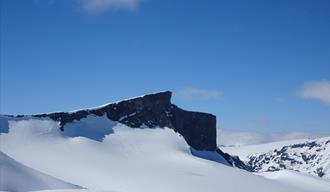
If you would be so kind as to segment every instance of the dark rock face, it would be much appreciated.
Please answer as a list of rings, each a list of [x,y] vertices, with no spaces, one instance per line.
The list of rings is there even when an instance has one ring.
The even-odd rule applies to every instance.
[[[217,149],[216,140],[216,117],[210,114],[197,112],[191,112],[185,111],[173,105],[172,111],[174,115],[170,117],[173,126],[176,131],[183,135],[188,144],[192,147],[197,150],[204,150],[213,151]]]
[[[106,115],[111,120],[125,124],[133,128],[148,127],[168,127],[173,129],[182,135],[188,144],[193,148],[197,150],[203,150],[214,151],[217,149],[216,140],[216,117],[211,114],[196,112],[186,111],[171,103],[171,97],[172,93],[168,91],[147,95],[140,97],[134,98],[116,103],[106,105],[100,108],[81,110],[69,113],[65,112],[47,114],[33,115],[36,117],[47,117],[60,122],[61,130],[64,130],[66,124],[86,117],[92,114],[98,116]]]
[[[247,165],[242,161],[240,159],[238,156],[233,156],[227,153],[225,153],[220,149],[219,148],[215,151],[219,154],[226,159],[227,162],[234,167],[235,167],[246,170],[247,171],[252,171],[252,168]]]
[[[221,156],[232,166],[247,170],[251,170],[237,157],[235,157],[223,152],[217,147],[216,138],[216,117],[212,114],[188,111],[182,109],[171,103],[171,99],[172,93],[168,91],[147,95],[109,104],[96,108],[80,110],[73,112],[60,112],[45,114],[33,115],[33,117],[44,118],[50,118],[60,123],[60,129],[63,131],[71,128],[64,125],[86,118],[89,115],[102,116],[106,115],[108,119],[122,123],[133,128],[139,128],[168,127],[181,134],[192,149],[192,151],[201,151],[203,150],[211,152],[210,154],[214,155],[213,159],[218,159],[217,155]],[[96,140],[100,140],[105,133],[93,133]],[[16,116],[16,118],[23,118],[26,116]],[[107,130],[111,132],[113,130]]]

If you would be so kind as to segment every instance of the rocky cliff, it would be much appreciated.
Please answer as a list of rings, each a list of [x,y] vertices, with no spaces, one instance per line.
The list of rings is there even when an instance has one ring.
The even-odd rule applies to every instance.
[[[197,150],[203,150],[214,151],[217,149],[216,140],[216,118],[214,115],[205,113],[187,111],[182,109],[171,103],[171,97],[172,93],[168,91],[151,94],[105,105],[97,108],[80,110],[73,112],[61,112],[46,114],[34,115],[34,117],[48,117],[56,121],[59,121],[62,131],[65,127],[65,124],[84,118],[91,114],[98,116],[102,116],[105,114],[111,120],[125,124],[133,128],[150,127],[168,127],[173,129],[184,137],[187,143],[193,148]]]
[[[60,112],[32,115],[33,118],[49,118],[55,121],[59,122],[61,131],[70,131],[70,126],[65,126],[75,121],[78,121],[90,115],[99,116],[105,116],[110,120],[119,122],[133,128],[143,128],[166,127],[170,128],[182,135],[190,147],[199,151],[209,151],[214,152],[221,156],[231,165],[242,169],[249,170],[249,168],[237,157],[232,156],[224,152],[217,148],[216,137],[216,117],[211,114],[199,112],[186,111],[171,103],[172,92],[166,91],[133,98],[109,104],[94,108],[78,110],[71,112]],[[17,115],[19,116],[6,116],[9,118],[28,118],[32,116]]]

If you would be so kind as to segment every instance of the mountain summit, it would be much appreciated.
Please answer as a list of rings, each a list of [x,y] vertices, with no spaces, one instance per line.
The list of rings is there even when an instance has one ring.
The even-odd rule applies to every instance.
[[[191,147],[197,150],[204,150],[213,151],[217,149],[216,140],[216,117],[211,114],[196,112],[186,111],[171,103],[171,97],[172,93],[170,91],[166,91],[133,98],[114,103],[104,105],[99,107],[88,109],[79,110],[72,112],[62,112],[46,114],[34,115],[34,117],[47,117],[60,122],[61,129],[65,130],[65,125],[76,120],[78,121],[83,118],[85,118],[89,115],[103,116],[104,114],[110,120],[119,122],[133,128],[138,128],[167,127],[171,128],[182,135]]]
[[[41,173],[48,174],[44,178],[57,178],[56,182],[50,179],[57,186],[45,188],[52,189],[63,188],[61,184],[72,183],[86,189],[75,189],[71,192],[96,191],[122,191],[126,192],[139,191],[189,191],[193,192],[202,191],[214,192],[219,191],[219,187],[228,192],[249,190],[257,192],[266,191],[273,192],[277,191],[288,192],[319,192],[328,191],[328,183],[322,178],[311,178],[292,172],[282,172],[281,181],[275,181],[255,175],[245,170],[251,170],[237,157],[231,156],[216,147],[216,117],[211,114],[187,111],[182,109],[171,103],[171,92],[167,91],[133,98],[97,107],[67,112],[45,113],[46,114],[12,116],[8,115],[0,115],[0,150],[14,160]],[[0,179],[0,183],[7,182],[5,189],[12,189],[25,191],[26,187],[17,183],[21,178],[19,174],[13,177]],[[32,177],[37,189],[45,189],[44,185],[49,184]],[[7,176],[13,169],[5,169]],[[291,186],[286,184],[287,180],[293,181]],[[21,169],[27,174],[34,172]],[[294,183],[299,179],[299,187]],[[313,183],[308,184],[307,180]],[[305,183],[302,187],[300,183]]]
[[[118,122],[133,128],[153,128],[158,127],[162,128],[167,127],[182,135],[187,143],[191,148],[193,154],[210,160],[218,161],[219,157],[224,158],[227,164],[247,170],[248,168],[238,157],[234,157],[221,151],[217,146],[216,139],[216,116],[209,113],[186,111],[171,103],[172,92],[165,91],[132,98],[116,102],[103,105],[98,107],[78,110],[70,112],[60,112],[39,114],[30,116],[20,115],[14,118],[26,118],[28,117],[46,119],[51,119],[59,123],[61,131],[70,136],[84,136],[96,140],[101,141],[106,134],[112,133],[112,129],[108,127],[101,129],[96,129],[95,126],[89,126],[73,128],[69,125],[74,122],[78,122],[90,116],[99,117],[104,117],[111,121]],[[204,155],[198,151],[205,151],[212,152],[212,155]],[[99,126],[104,127],[105,124]]]

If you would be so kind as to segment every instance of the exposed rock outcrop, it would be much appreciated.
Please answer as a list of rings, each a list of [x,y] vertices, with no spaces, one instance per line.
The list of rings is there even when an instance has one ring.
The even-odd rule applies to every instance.
[[[232,166],[247,170],[250,169],[237,157],[233,157],[217,148],[216,137],[216,116],[207,113],[187,111],[182,109],[171,103],[172,92],[166,91],[133,98],[114,103],[108,104],[95,108],[79,110],[72,112],[58,112],[54,113],[33,115],[33,117],[44,118],[50,118],[60,123],[60,129],[63,131],[67,129],[65,125],[85,118],[89,115],[102,116],[106,115],[108,119],[122,123],[130,127],[137,128],[168,127],[181,134],[189,145],[194,150],[215,152],[220,155]],[[23,119],[26,116],[15,116]]]
[[[216,140],[216,117],[212,114],[197,112],[193,112],[184,110],[171,103],[171,97],[172,93],[168,91],[156,93],[121,101],[116,103],[112,103],[101,107],[90,109],[80,110],[73,112],[62,112],[46,114],[34,115],[34,117],[48,117],[59,122],[62,130],[65,128],[65,124],[84,118],[91,114],[101,116],[105,114],[111,120],[120,122],[134,128],[149,127],[168,127],[173,129],[182,135],[191,147],[197,150],[204,150],[213,151],[217,149]]]
[[[251,169],[251,171],[256,172],[270,172],[282,170],[293,170],[299,172],[306,173],[318,176],[323,178],[330,179],[330,152],[330,137],[320,138],[311,140],[301,141],[295,144],[287,145],[277,148],[275,148],[267,152],[252,154],[248,156],[246,163]]]

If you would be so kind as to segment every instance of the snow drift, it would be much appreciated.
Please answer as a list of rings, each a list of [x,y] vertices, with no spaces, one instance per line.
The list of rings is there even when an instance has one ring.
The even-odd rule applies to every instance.
[[[8,118],[8,133],[0,134],[1,150],[17,160],[30,167],[53,176],[67,182],[76,184],[92,191],[117,191],[121,192],[148,191],[185,191],[194,192],[201,191],[216,192],[220,190],[231,192],[237,191],[274,192],[280,191],[284,192],[309,191],[258,176],[253,175],[246,171],[228,166],[213,160],[213,161],[198,157],[210,157],[214,154],[200,152],[196,156],[192,155],[191,149],[183,137],[172,129],[166,128],[143,128],[133,129],[120,123],[112,121],[105,117],[90,115],[82,120],[67,124],[73,128],[70,133],[60,131],[58,122],[48,119],[39,119],[35,118],[20,120]],[[96,130],[100,131],[111,130],[100,142],[73,132],[80,128],[84,130]],[[314,192],[323,190],[315,189]]]
[[[26,166],[16,161],[8,156],[2,152],[0,152],[0,191],[21,192],[38,190],[53,189],[81,189],[81,187],[65,182],[50,176],[42,173]]]

